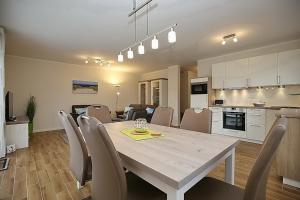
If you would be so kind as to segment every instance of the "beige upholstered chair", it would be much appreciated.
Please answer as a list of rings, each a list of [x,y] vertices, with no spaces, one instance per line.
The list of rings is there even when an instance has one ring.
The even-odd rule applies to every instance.
[[[267,180],[270,168],[277,149],[280,143],[283,136],[287,129],[287,123],[288,123],[286,118],[279,118],[274,124],[267,137],[264,143],[256,161],[251,171],[246,185],[245,190],[216,179],[210,178],[205,178],[188,191],[185,195],[185,198],[191,200],[203,199],[208,200],[222,200],[226,199],[231,200],[265,200],[266,196],[266,188]]]
[[[86,114],[91,117],[94,117],[103,123],[111,123],[112,121],[110,114],[109,109],[108,107],[103,105],[98,105],[100,106],[90,106],[87,108],[87,112]]]
[[[196,131],[204,133],[211,133],[212,113],[212,111],[208,109],[204,109],[203,111],[198,113],[192,108],[188,109],[186,109],[184,113],[180,127],[182,129],[190,130],[192,131]]]
[[[167,199],[165,194],[141,179],[129,172],[125,174],[119,155],[114,146],[104,126],[96,118],[84,116],[80,116],[77,120],[83,133],[88,147],[90,151],[93,165],[91,192],[91,197],[87,199],[100,200],[146,200],[158,200]]]
[[[151,118],[151,123],[154,124],[165,126],[171,126],[172,119],[173,115],[173,108],[167,107],[157,107],[154,112],[152,119]]]
[[[90,180],[91,179],[92,169],[92,165],[90,157],[88,155],[88,151],[83,137],[79,129],[71,115],[67,115],[64,111],[59,111],[58,115],[65,129],[68,139],[70,150],[70,161],[69,165],[70,169],[75,177],[77,181],[77,187],[80,187],[84,185],[86,181]]]

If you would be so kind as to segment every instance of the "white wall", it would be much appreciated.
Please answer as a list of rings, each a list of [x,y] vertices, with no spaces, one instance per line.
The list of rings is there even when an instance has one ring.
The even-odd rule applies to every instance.
[[[119,107],[121,108],[131,103],[137,103],[137,84],[140,76],[136,74],[114,71],[104,67],[94,67],[86,65],[82,66],[36,59],[12,56],[6,56],[6,89],[11,90],[14,94],[14,111],[15,115],[24,115],[29,95],[35,96],[37,103],[37,111],[34,123],[34,131],[40,131],[57,129],[61,128],[57,115],[57,111],[61,109],[71,113],[71,105],[76,104],[103,104],[109,106],[113,114],[116,107],[116,88],[113,87],[113,84],[121,84],[120,88]],[[72,94],[72,80],[98,81],[99,89],[98,94]]]
[[[5,46],[5,37],[4,30],[1,26],[0,28],[0,158],[5,156],[5,143],[4,134],[5,116],[5,108],[4,93],[5,79],[4,72],[5,74],[4,64]]]
[[[238,59],[246,58],[251,57],[267,54],[283,51],[287,50],[296,49],[300,48],[300,40],[297,40],[293,41],[282,43],[272,45],[259,48],[251,49],[247,50],[224,55],[216,57],[209,58],[197,61],[198,73],[198,77],[203,77],[207,76],[211,77],[211,68],[212,64],[222,62]],[[220,48],[224,48],[224,47],[220,45]]]

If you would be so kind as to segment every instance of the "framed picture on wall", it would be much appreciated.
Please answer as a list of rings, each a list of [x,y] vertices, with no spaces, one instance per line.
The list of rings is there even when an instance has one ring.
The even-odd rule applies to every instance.
[[[97,94],[98,92],[98,82],[88,81],[73,80],[72,83],[72,90],[74,94]]]

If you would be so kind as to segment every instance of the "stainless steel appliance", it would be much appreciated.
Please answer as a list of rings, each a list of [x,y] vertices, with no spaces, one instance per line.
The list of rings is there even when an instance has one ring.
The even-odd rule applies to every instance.
[[[246,130],[246,109],[242,108],[224,108],[223,111],[223,127],[224,129],[228,129],[244,131]]]

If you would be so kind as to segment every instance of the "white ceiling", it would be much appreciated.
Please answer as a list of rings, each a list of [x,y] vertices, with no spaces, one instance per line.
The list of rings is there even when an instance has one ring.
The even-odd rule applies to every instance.
[[[142,56],[136,55],[135,59],[125,61],[121,66],[116,61],[116,56],[120,50],[132,44],[134,39],[134,27],[133,18],[127,18],[128,14],[132,8],[132,0],[5,0],[0,0],[0,25],[5,27],[7,32],[7,54],[44,59],[76,64],[83,64],[85,56],[94,57],[103,57],[109,60],[113,60],[117,63],[111,68],[127,71],[150,71],[163,68],[167,66],[177,64],[186,66],[195,64],[198,59],[216,56],[237,51],[300,38],[300,0],[153,0],[149,14],[150,24],[150,33],[158,31],[174,23],[178,23],[177,31],[177,42],[172,45],[167,43],[166,33],[160,37],[160,50],[151,50],[149,43],[146,43],[146,54]],[[145,10],[142,10],[137,17],[138,39],[144,39],[146,30],[146,19]],[[231,43],[225,46],[220,45],[222,36],[235,32],[241,40],[236,44]]]

